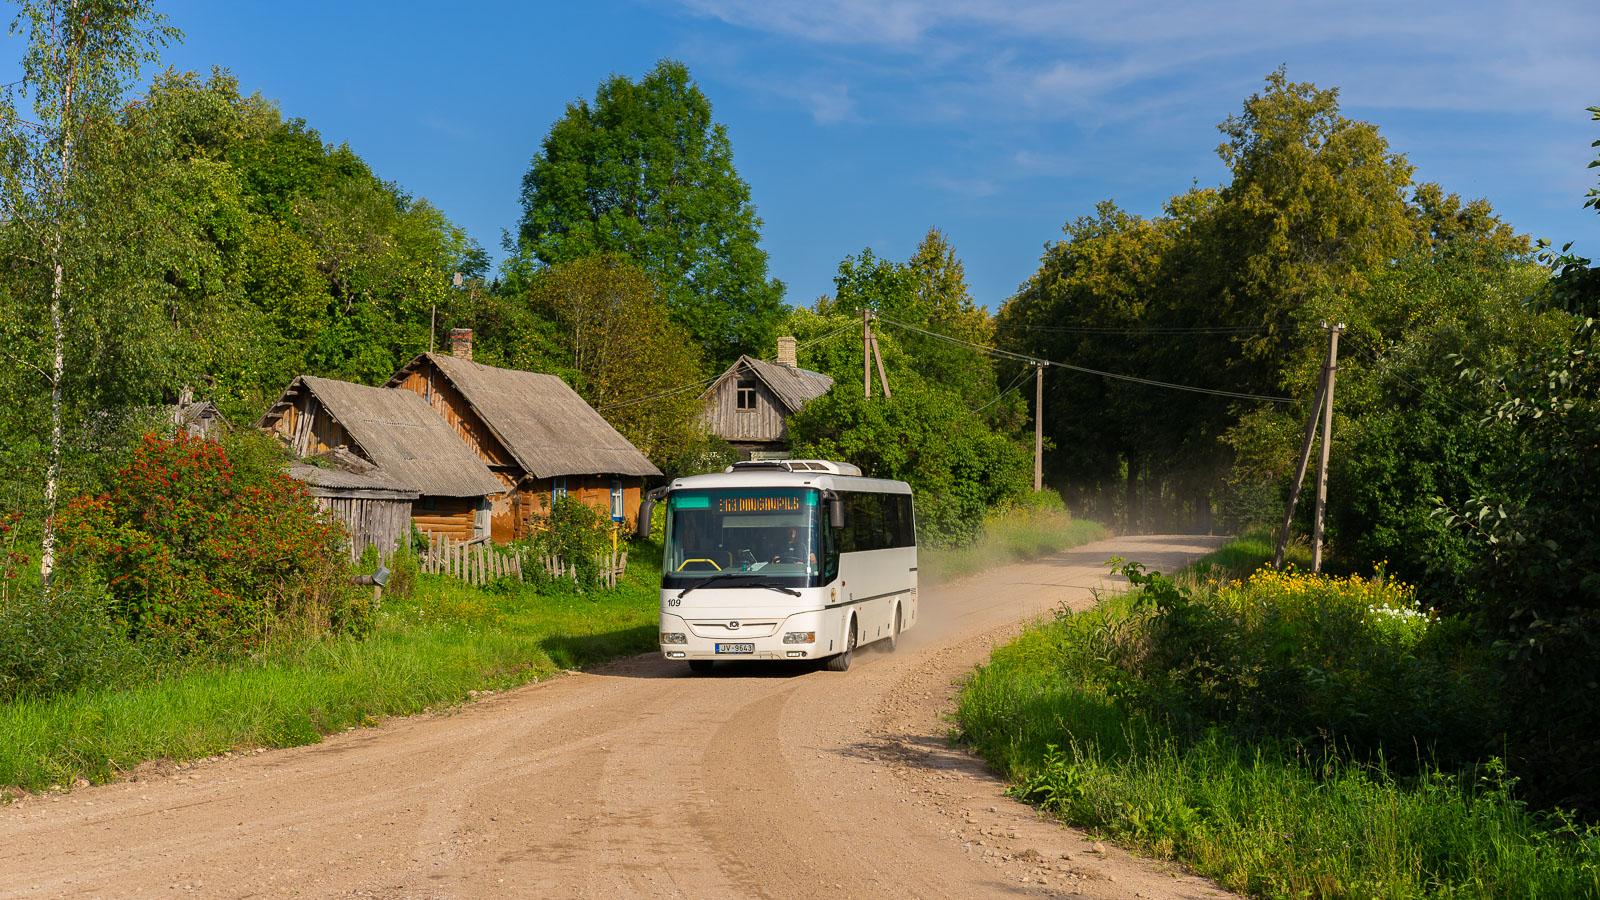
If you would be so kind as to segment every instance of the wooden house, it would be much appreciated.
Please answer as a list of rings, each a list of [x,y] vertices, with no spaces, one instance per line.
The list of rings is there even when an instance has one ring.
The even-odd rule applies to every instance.
[[[411,503],[410,518],[421,530],[462,542],[488,537],[491,498],[505,490],[480,459],[464,446],[451,427],[420,398],[394,391],[311,376],[298,377],[256,424],[281,438],[303,459],[341,447],[378,468],[387,482],[418,495]]]
[[[827,392],[834,383],[829,376],[799,368],[796,362],[794,337],[779,338],[778,362],[769,362],[742,355],[707,390],[703,422],[709,432],[726,440],[738,450],[743,460],[788,458],[790,448],[787,420],[807,403]]]
[[[645,478],[662,473],[558,376],[492,367],[472,361],[470,331],[452,331],[452,354],[423,353],[401,368],[385,386],[414,394],[429,403],[499,481],[502,493],[494,498],[490,516],[490,536],[502,543],[527,536],[555,497],[574,496],[620,523],[628,522],[636,513]]]
[[[334,448],[290,465],[288,475],[307,484],[316,504],[343,524],[350,539],[349,550],[352,559],[358,559],[367,546],[375,546],[385,562],[395,549],[405,544],[410,538],[413,506],[422,496],[419,491],[405,487],[374,464],[343,448]]]

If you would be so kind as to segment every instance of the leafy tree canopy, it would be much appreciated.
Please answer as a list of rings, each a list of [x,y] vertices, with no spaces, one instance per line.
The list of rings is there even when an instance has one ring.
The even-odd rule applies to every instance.
[[[673,318],[701,343],[714,361],[726,364],[742,352],[765,354],[772,343],[774,325],[782,315],[783,284],[767,276],[767,255],[759,246],[760,221],[750,200],[749,186],[737,175],[725,126],[713,121],[710,103],[680,62],[664,59],[638,83],[616,74],[599,85],[593,102],[576,100],[550,129],[523,180],[523,214],[512,269],[526,271],[606,252],[633,260],[661,283]]]

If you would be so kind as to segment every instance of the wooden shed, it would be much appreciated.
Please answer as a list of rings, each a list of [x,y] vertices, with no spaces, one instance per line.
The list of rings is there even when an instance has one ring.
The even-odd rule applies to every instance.
[[[462,542],[487,537],[493,497],[504,490],[500,482],[433,409],[420,398],[394,391],[311,376],[299,376],[259,421],[258,426],[278,435],[302,458],[341,447],[375,465],[389,481],[419,495],[411,504],[411,519],[421,530]]]
[[[726,440],[736,448],[744,459],[788,458],[790,447],[787,419],[809,402],[827,392],[834,385],[831,377],[796,366],[794,338],[780,338],[778,361],[772,363],[743,355],[721,375],[706,392],[706,403],[703,422],[709,432]]]
[[[470,333],[464,342],[457,332],[452,354],[423,353],[399,370],[386,386],[413,394],[429,403],[498,479],[504,493],[495,498],[490,514],[490,534],[497,543],[525,537],[556,496],[572,496],[598,509],[618,523],[626,523],[635,515],[645,477],[661,475],[657,468],[558,376],[481,365],[470,359]]]
[[[410,538],[412,506],[421,497],[420,492],[401,485],[374,464],[345,449],[335,448],[290,465],[288,475],[307,484],[316,504],[342,523],[350,539],[349,550],[352,559],[358,558],[368,546],[375,546],[384,561]]]

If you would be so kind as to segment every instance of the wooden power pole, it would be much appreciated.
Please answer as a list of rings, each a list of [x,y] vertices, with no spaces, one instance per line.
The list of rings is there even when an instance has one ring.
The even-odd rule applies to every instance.
[[[1328,327],[1325,323],[1330,339],[1326,372],[1326,386],[1323,409],[1322,439],[1320,451],[1318,480],[1314,514],[1312,549],[1312,570],[1314,574],[1320,573],[1322,559],[1324,514],[1327,495],[1327,475],[1332,436],[1335,383],[1338,366],[1337,358],[1338,338],[1344,329],[1343,324]]]
[[[1035,362],[1036,380],[1034,478],[1033,488],[1036,493],[1042,491],[1042,431],[1043,409],[1043,384],[1042,379],[1044,364],[1040,362]]]
[[[863,308],[862,312],[863,318],[863,369],[864,399],[871,399],[871,371],[872,349],[871,324],[871,313],[869,309]]]
[[[1326,390],[1328,361],[1326,357],[1318,376],[1314,400],[1308,415],[1296,472],[1293,480],[1284,518],[1278,539],[1272,565],[1276,570],[1282,567],[1294,514],[1307,469]]]
[[[1314,519],[1313,552],[1313,572],[1320,572],[1323,515],[1326,499],[1326,475],[1330,445],[1332,417],[1333,374],[1337,365],[1337,339],[1344,329],[1342,324],[1336,326],[1322,323],[1330,338],[1329,350],[1320,373],[1312,406],[1307,419],[1298,463],[1273,559],[1273,568],[1282,568],[1292,523],[1317,430],[1318,418],[1323,419],[1321,452],[1319,458],[1318,488]]]

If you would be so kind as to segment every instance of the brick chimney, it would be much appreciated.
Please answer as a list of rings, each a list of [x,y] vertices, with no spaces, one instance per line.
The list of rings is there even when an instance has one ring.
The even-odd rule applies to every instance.
[[[472,330],[463,328],[453,328],[450,333],[451,355],[470,361],[472,357]]]
[[[797,368],[796,338],[792,336],[778,337],[777,363],[792,368]]]

